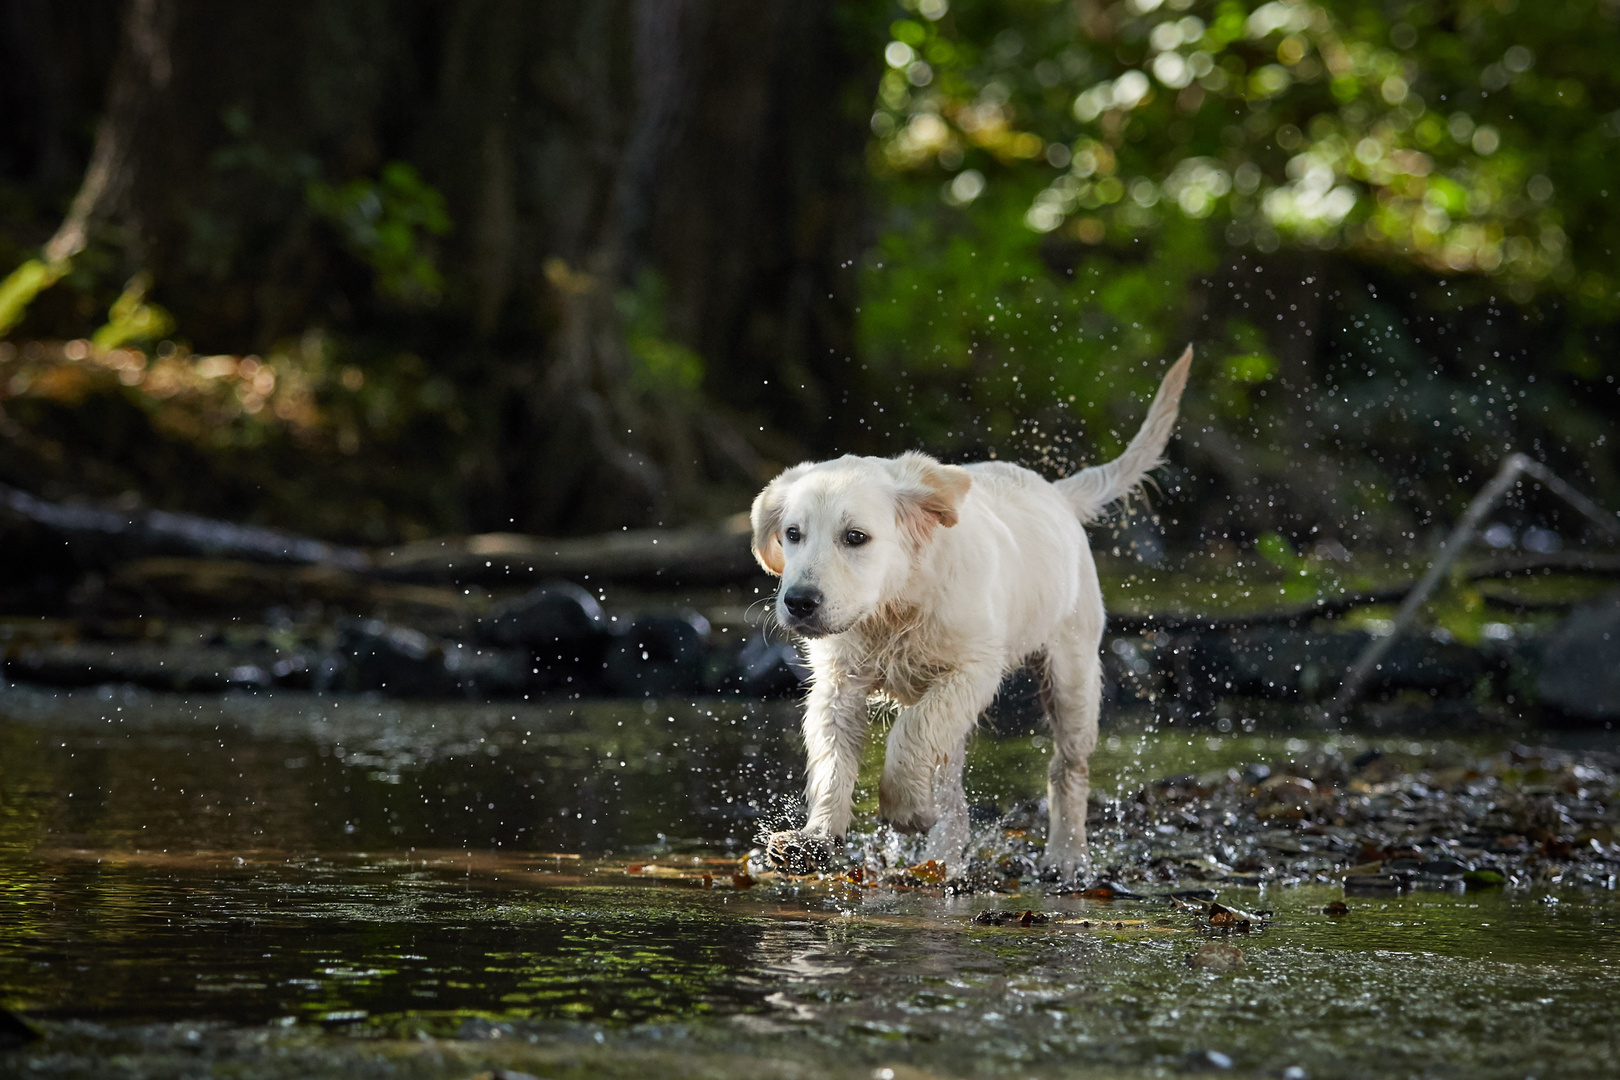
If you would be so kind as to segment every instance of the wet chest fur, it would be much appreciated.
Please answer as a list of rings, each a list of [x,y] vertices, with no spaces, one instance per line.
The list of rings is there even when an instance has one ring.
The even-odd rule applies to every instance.
[[[873,683],[875,694],[891,699],[902,706],[915,705],[932,685],[955,669],[949,658],[954,652],[939,636],[936,628],[926,625],[915,609],[887,610],[868,620],[853,633],[854,666]]]

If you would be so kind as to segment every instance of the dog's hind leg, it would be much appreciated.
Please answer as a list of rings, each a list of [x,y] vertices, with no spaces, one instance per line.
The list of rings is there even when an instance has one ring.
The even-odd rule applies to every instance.
[[[1066,880],[1075,876],[1086,863],[1086,819],[1090,789],[1089,758],[1097,743],[1101,692],[1100,619],[1072,621],[1048,647],[1044,690],[1046,709],[1053,733],[1053,758],[1050,764],[1048,794],[1049,824],[1044,863]]]

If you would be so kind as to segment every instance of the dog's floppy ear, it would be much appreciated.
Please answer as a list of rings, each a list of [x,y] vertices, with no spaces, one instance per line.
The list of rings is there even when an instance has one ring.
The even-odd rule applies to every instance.
[[[754,500],[750,514],[752,532],[751,549],[760,566],[773,576],[780,576],[785,568],[781,539],[783,506],[788,488],[810,468],[810,463],[804,463],[786,470],[768,484]]]
[[[926,540],[936,526],[950,527],[957,524],[959,508],[972,483],[971,473],[959,466],[945,465],[922,453],[908,452],[893,460],[893,467],[899,483],[900,516],[908,525],[919,541]]]

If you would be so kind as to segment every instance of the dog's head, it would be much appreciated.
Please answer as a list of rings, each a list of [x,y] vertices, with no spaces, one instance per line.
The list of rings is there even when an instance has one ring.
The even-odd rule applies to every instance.
[[[971,475],[960,467],[945,465],[919,452],[888,459],[849,456],[832,461],[794,466],[772,481],[754,501],[751,514],[753,553],[763,568],[782,579],[775,602],[780,623],[809,637],[820,637],[844,632],[900,594],[931,543],[937,528],[955,526],[962,501],[971,486]]]

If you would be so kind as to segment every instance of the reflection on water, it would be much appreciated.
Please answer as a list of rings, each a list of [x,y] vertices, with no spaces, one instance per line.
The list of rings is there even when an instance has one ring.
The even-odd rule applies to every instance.
[[[595,852],[681,839],[730,848],[751,841],[770,793],[793,791],[793,706],[778,702],[598,702],[556,706],[378,703],[288,693],[181,698],[134,690],[57,692],[12,688],[1,692],[0,746],[6,790],[28,795],[20,805],[60,845],[347,851],[423,847],[519,848]],[[1,843],[33,846],[14,820]]]
[[[1227,902],[1277,912],[1269,930],[1232,939],[1247,956],[1242,970],[1219,974],[1190,967],[1186,957],[1208,936],[1164,903],[1109,903],[1037,894],[963,896],[778,881],[731,889],[729,874],[762,818],[789,811],[794,749],[792,705],[700,702],[539,707],[419,706],[295,697],[202,699],[0,691],[0,999],[46,1029],[44,1044],[0,1058],[2,1075],[171,1075],[212,1069],[266,1076],[378,1074],[460,1077],[499,1065],[536,1074],[646,1075],[649,1070],[766,1077],[908,1065],[942,1075],[1170,1075],[1227,1057],[1240,1074],[1333,1076],[1608,1076],[1620,1044],[1611,1020],[1620,1001],[1620,905],[1611,891],[1573,889],[1352,898],[1347,918],[1322,915],[1337,888],[1223,889]],[[1289,751],[1287,741],[1115,731],[1097,761],[1105,790],[1178,769],[1225,767]],[[1043,748],[1026,737],[980,742],[971,783],[1004,804],[1034,793]],[[972,923],[975,910],[1027,908],[1083,914],[1090,923],[998,928]],[[652,853],[675,877],[625,873]]]

